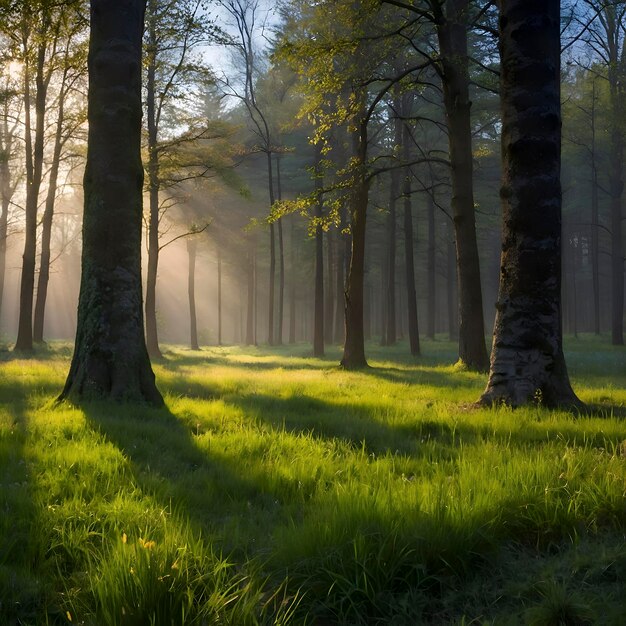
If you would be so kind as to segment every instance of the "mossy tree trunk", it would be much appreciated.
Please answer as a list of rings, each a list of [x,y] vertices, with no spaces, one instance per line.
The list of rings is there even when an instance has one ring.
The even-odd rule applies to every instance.
[[[89,123],[87,161],[84,179],[85,204],[84,208],[82,268],[75,349],[68,377],[60,399],[76,400],[106,398],[162,404],[162,398],[156,386],[145,343],[142,307],[141,271],[141,246],[143,170],[140,153],[142,108],[141,99],[141,50],[145,5],[145,0],[91,0],[91,28],[88,65],[89,75],[88,115]]]
[[[539,401],[548,406],[581,406],[570,385],[562,349],[561,304],[561,206],[560,157],[561,141],[559,0],[503,0],[501,4],[500,27],[503,178],[501,192],[503,219],[503,236],[500,281],[489,381],[481,400],[482,404],[504,403],[515,406]]]

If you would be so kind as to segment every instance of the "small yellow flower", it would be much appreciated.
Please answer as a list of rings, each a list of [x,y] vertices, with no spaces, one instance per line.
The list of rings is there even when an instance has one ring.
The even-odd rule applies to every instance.
[[[145,549],[150,550],[156,546],[156,542],[153,540],[144,540],[143,538],[139,538],[139,544]]]
[[[72,616],[70,612],[68,611],[66,611],[66,615],[69,622],[72,622]]]
[[[122,536],[122,543],[125,544],[127,543],[127,537],[126,533],[123,533]]]
[[[179,564],[177,560],[176,561],[172,563],[171,568],[173,570],[178,570],[179,568]]]

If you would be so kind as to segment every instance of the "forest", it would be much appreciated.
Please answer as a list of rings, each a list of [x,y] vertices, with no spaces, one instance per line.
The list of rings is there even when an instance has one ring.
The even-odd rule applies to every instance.
[[[626,568],[626,413],[625,282],[626,0],[4,0],[0,9],[0,623],[9,626],[76,624],[91,626],[528,624],[541,625],[623,624]]]

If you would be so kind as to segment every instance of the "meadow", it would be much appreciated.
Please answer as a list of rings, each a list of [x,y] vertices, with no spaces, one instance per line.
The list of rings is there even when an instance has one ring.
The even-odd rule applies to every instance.
[[[412,361],[403,343],[391,349],[368,345],[371,369],[357,373],[338,369],[339,349],[329,350],[326,359],[311,359],[308,346],[273,348],[206,348],[197,352],[171,346],[153,367],[167,406],[160,410],[120,404],[92,404],[79,408],[53,403],[67,374],[72,347],[56,343],[25,360],[9,352],[0,353],[0,623],[9,625],[72,624],[117,626],[221,624],[401,625],[428,624],[624,624],[626,598],[626,349],[612,348],[606,339],[583,337],[567,340],[567,358],[574,389],[594,410],[585,416],[547,410],[540,404],[521,410],[472,408],[485,385],[486,377],[456,368],[454,346],[442,340],[423,343],[424,357]]]

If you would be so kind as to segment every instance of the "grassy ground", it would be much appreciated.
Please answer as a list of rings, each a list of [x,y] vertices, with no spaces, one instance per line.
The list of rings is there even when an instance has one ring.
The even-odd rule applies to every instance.
[[[484,388],[485,377],[454,368],[454,346],[442,341],[424,343],[425,356],[412,362],[404,345],[384,350],[370,346],[372,369],[355,374],[338,370],[336,349],[324,360],[310,358],[305,346],[288,349],[213,348],[195,352],[172,347],[154,368],[168,408],[160,410],[105,404],[80,409],[52,405],[67,372],[70,348],[58,345],[26,361],[5,353],[0,363],[0,624],[102,624],[106,625],[239,624],[545,624],[624,623],[626,563],[626,351],[586,337],[568,342],[568,361],[575,389],[584,401],[602,407],[595,416],[574,416],[541,408],[478,410],[468,408]]]

